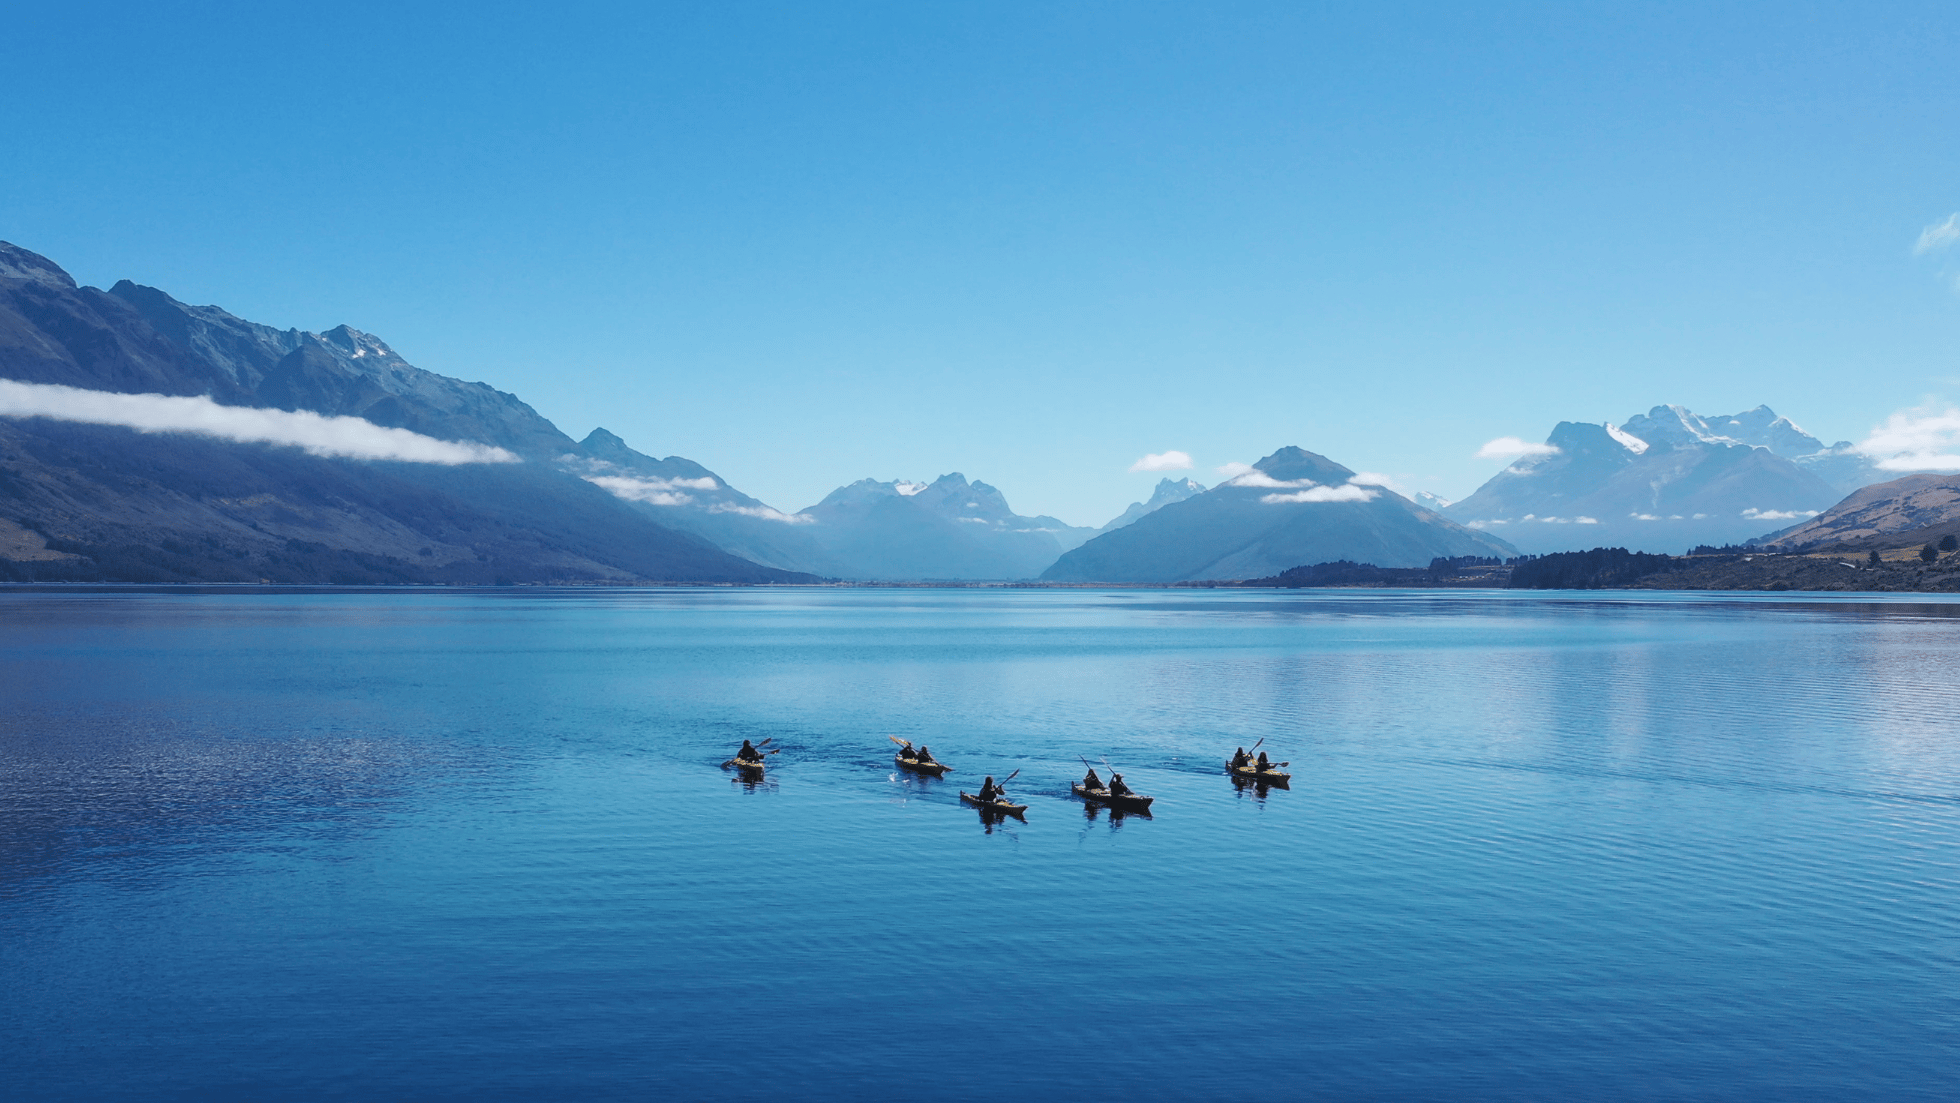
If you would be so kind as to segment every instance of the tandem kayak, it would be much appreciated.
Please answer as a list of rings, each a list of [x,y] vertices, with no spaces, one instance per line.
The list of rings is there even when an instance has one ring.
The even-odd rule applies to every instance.
[[[1228,770],[1235,778],[1283,788],[1287,788],[1292,774],[1272,769],[1261,771],[1255,765],[1241,766],[1231,766],[1228,761]]]
[[[1085,788],[1080,782],[1071,784],[1072,791],[1084,800],[1105,805],[1115,809],[1148,812],[1155,797],[1134,794],[1116,795],[1105,789],[1095,789]]]
[[[894,758],[895,764],[901,769],[933,777],[940,777],[950,770],[950,766],[936,762],[921,763],[917,759],[897,754]]]
[[[963,801],[986,811],[1023,817],[1028,805],[1018,805],[1002,800],[986,801],[975,795],[961,791],[960,796]]]

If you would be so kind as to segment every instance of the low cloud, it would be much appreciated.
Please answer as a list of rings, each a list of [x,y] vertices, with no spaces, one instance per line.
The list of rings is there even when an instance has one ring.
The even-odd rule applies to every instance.
[[[1296,480],[1276,480],[1265,472],[1257,469],[1250,469],[1228,480],[1229,486],[1256,488],[1286,488],[1311,487],[1316,485],[1315,481],[1306,479]]]
[[[583,476],[588,481],[623,499],[661,506],[675,506],[686,505],[693,501],[692,496],[674,487],[673,481],[623,476]]]
[[[1927,405],[1894,413],[1882,424],[1874,428],[1866,439],[1854,446],[1855,450],[1872,458],[1876,468],[1892,471],[1960,470],[1960,410],[1950,406],[1939,408]]]
[[[1818,516],[1820,511],[1812,510],[1807,511],[1789,510],[1761,510],[1754,508],[1742,510],[1741,515],[1744,519],[1757,520],[1784,520],[1805,519]]]
[[[1376,486],[1386,489],[1403,497],[1414,500],[1414,494],[1394,477],[1385,473],[1371,472],[1359,472],[1348,480],[1350,484],[1361,486]]]
[[[718,489],[719,485],[713,477],[667,479],[656,477],[621,475],[584,475],[584,479],[624,499],[662,506],[676,506],[690,504],[694,499],[686,490],[707,491]],[[742,507],[733,507],[729,510],[711,508],[710,512],[743,511]]]
[[[1948,216],[1944,221],[1925,227],[1919,236],[1913,250],[1916,255],[1922,255],[1949,247],[1960,240],[1960,212]]]
[[[1513,435],[1494,439],[1483,445],[1474,456],[1480,459],[1507,458],[1557,454],[1560,449],[1548,444],[1533,444]]]
[[[186,433],[245,443],[260,443],[297,447],[314,456],[451,465],[518,462],[518,457],[503,449],[479,443],[445,441],[399,428],[383,427],[357,417],[220,405],[209,398],[103,392],[63,386],[0,380],[0,416],[33,417],[123,427],[146,433]]]
[[[1169,450],[1160,454],[1147,454],[1133,463],[1128,470],[1132,472],[1156,472],[1191,469],[1194,465],[1191,456],[1183,451]]]
[[[787,524],[810,524],[818,522],[816,517],[804,514],[787,514],[766,506],[743,506],[735,503],[719,502],[708,507],[708,512],[736,514]]]
[[[1252,465],[1234,461],[1219,465],[1215,469],[1218,474],[1228,480],[1233,479],[1256,470]]]
[[[1364,488],[1351,483],[1339,486],[1316,486],[1286,494],[1274,493],[1261,496],[1261,502],[1266,504],[1369,501],[1378,496],[1379,491]]]

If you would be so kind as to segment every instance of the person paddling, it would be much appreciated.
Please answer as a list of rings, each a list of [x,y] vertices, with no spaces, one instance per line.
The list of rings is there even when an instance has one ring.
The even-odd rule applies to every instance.
[[[1266,752],[1262,751],[1258,754],[1256,763],[1258,771],[1265,772],[1272,767]]]
[[[1252,761],[1252,757],[1242,746],[1237,749],[1231,761],[1231,765],[1234,769],[1243,767]]]
[[[978,799],[983,802],[996,802],[1004,800],[1006,796],[1004,787],[996,783],[992,776],[988,775],[985,779],[980,791]]]
[[[1102,781],[1091,766],[1081,783],[1083,789],[1092,791],[1104,788]]]
[[[752,764],[761,764],[764,760],[764,756],[748,739],[744,739],[741,748],[735,753],[734,760],[738,762]]]
[[[936,760],[932,756],[926,745],[920,744],[915,748],[911,748],[913,756],[918,763],[923,764],[935,764]]]
[[[1120,773],[1112,772],[1108,788],[1109,793],[1113,796],[1123,796],[1132,795],[1133,791],[1128,787]]]

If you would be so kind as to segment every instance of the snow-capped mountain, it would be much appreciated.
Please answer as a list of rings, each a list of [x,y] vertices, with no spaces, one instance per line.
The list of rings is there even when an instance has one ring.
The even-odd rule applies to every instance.
[[[1061,557],[1042,577],[1059,581],[1163,583],[1190,580],[1238,579],[1271,576],[1296,566],[1347,559],[1384,566],[1427,566],[1436,556],[1509,556],[1517,553],[1500,535],[1471,530],[1384,488],[1355,482],[1357,473],[1320,455],[1287,446],[1266,457],[1250,469],[1203,493],[1163,506],[1128,525],[1102,534]]]
[[[1560,422],[1546,440],[1552,451],[1524,457],[1443,512],[1467,526],[1498,534],[1528,553],[1617,545],[1654,552],[1679,552],[1698,544],[1733,544],[1827,510],[1844,495],[1832,479],[1856,479],[1870,465],[1845,442],[1828,447],[1764,405],[1732,416],[1703,418],[1680,406],[1658,406],[1619,425]]]

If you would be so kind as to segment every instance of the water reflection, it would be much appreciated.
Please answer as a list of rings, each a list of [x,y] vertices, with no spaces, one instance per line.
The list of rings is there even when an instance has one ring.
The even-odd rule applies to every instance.
[[[1244,798],[1250,796],[1257,802],[1263,803],[1273,790],[1290,790],[1290,780],[1265,780],[1251,779],[1232,774],[1231,780],[1237,797]]]

